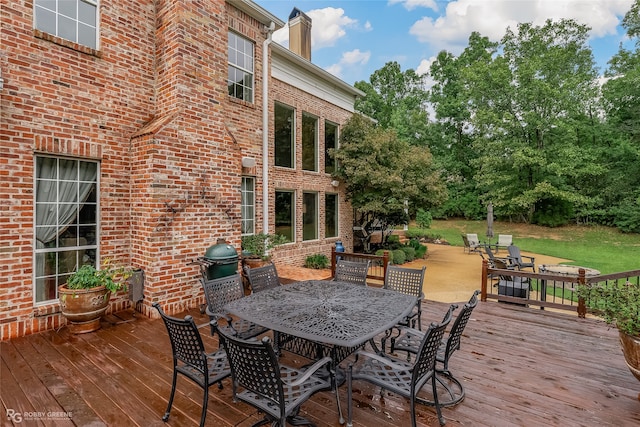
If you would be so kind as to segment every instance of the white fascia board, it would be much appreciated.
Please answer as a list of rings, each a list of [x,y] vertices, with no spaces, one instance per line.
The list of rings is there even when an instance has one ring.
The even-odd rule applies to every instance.
[[[225,1],[238,9],[246,13],[260,22],[268,27],[271,21],[275,24],[275,30],[278,30],[284,27],[285,22],[278,18],[274,15],[251,0],[227,0]]]
[[[271,45],[272,49],[271,68],[271,77],[277,79],[342,108],[350,112],[354,112],[354,102],[357,97],[364,97],[364,93],[296,54],[274,42]]]

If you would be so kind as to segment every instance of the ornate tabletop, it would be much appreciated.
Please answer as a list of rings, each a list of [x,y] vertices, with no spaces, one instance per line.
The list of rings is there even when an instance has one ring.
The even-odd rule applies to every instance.
[[[416,302],[415,297],[384,289],[331,281],[312,280],[290,284],[259,292],[232,302],[225,306],[229,313],[276,331],[328,344],[347,347],[357,346],[392,327],[410,313]]]

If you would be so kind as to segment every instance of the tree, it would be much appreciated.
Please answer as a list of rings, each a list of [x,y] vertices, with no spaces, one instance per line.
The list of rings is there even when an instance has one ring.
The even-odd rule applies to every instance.
[[[585,118],[593,108],[597,93],[595,64],[591,50],[587,42],[588,28],[571,20],[549,21],[540,27],[527,23],[519,24],[515,32],[509,28],[501,42],[503,52],[490,63],[480,62],[468,69],[469,91],[475,137],[474,148],[478,152],[476,180],[486,199],[491,200],[499,213],[546,225],[559,225],[573,217],[573,207],[587,202],[587,198],[577,190],[576,183],[605,173],[604,169],[599,167],[592,143],[582,137],[588,122]]]
[[[426,145],[428,119],[427,110],[428,93],[425,84],[425,77],[418,75],[412,68],[403,72],[397,62],[389,62],[371,75],[369,83],[362,81],[356,82],[355,86],[367,95],[355,101],[355,109],[363,114],[376,120],[383,129],[395,129],[398,136],[414,145]]]
[[[431,139],[430,148],[440,168],[446,176],[448,199],[444,206],[436,213],[440,216],[454,216],[470,218],[482,218],[485,214],[474,179],[476,169],[472,163],[477,157],[477,151],[473,149],[472,111],[469,102],[469,93],[470,83],[468,71],[472,66],[479,70],[480,64],[491,64],[498,45],[487,38],[474,31],[469,38],[469,45],[458,58],[446,51],[440,52],[430,69],[430,75],[434,81],[429,98],[436,113],[435,133],[440,137]]]
[[[405,201],[415,208],[428,208],[439,205],[445,198],[444,186],[433,166],[432,158],[428,149],[411,145],[406,141],[397,137],[395,131],[377,126],[371,121],[360,115],[354,115],[345,125],[342,130],[339,149],[335,150],[334,155],[339,166],[333,177],[345,182],[347,197],[358,214],[360,223],[370,228],[375,222],[384,229],[407,222],[408,218],[405,214]]]
[[[598,183],[597,190],[603,196],[603,204],[610,207],[605,213],[603,222],[609,220],[625,232],[640,232],[640,176],[635,172],[640,162],[640,0],[636,0],[623,19],[622,24],[631,40],[635,39],[635,51],[628,50],[620,46],[619,50],[611,59],[605,75],[608,79],[603,88],[603,95],[608,127],[606,131],[607,149],[603,151],[602,157],[610,171],[605,180]]]

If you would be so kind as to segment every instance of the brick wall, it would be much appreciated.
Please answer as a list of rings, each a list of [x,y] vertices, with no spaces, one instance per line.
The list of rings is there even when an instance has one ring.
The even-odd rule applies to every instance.
[[[149,0],[101,3],[101,47],[97,51],[33,30],[33,1],[12,2],[3,6],[0,47],[0,65],[5,83],[1,95],[0,138],[1,142],[0,173],[5,184],[1,189],[2,210],[0,234],[0,331],[1,340],[59,326],[65,321],[60,318],[57,305],[33,307],[33,218],[34,154],[41,153],[96,159],[101,161],[100,191],[101,195],[101,252],[119,262],[128,263],[130,246],[129,139],[153,114],[155,89],[153,83],[155,15],[154,1]],[[114,310],[124,306],[123,298],[114,298]]]
[[[196,2],[188,0],[132,0],[100,3],[100,48],[94,50],[33,30],[33,1],[27,0],[3,6],[0,46],[0,66],[5,83],[1,93],[0,148],[1,205],[0,234],[0,341],[64,325],[57,303],[37,306],[33,303],[33,278],[34,158],[39,153],[100,161],[100,255],[145,271],[145,299],[136,308],[148,316],[157,317],[150,305],[158,300],[169,314],[204,303],[198,266],[188,264],[222,237],[240,250],[240,177],[244,174],[256,175],[256,225],[262,225],[262,63],[263,25],[254,18],[219,0]],[[255,42],[255,96],[252,104],[227,96],[227,32],[230,28]],[[271,78],[273,98],[319,117],[320,141],[324,141],[324,119],[342,124],[349,113]],[[270,198],[277,188],[318,191],[322,207],[324,192],[335,192],[328,174],[278,170],[271,165]],[[329,254],[335,239],[291,244],[276,253],[279,261],[301,265],[306,255],[321,252]],[[351,211],[341,198],[340,236],[350,250]],[[130,304],[125,294],[112,297],[111,311],[121,310]],[[241,157],[254,157],[258,164],[252,169],[242,169]],[[271,200],[270,222],[273,226],[273,204]],[[297,210],[302,208],[300,191]],[[319,162],[324,164],[322,147]],[[268,103],[272,118],[273,102]]]
[[[325,120],[341,125],[346,122],[352,113],[279,80],[271,78],[270,91],[272,98],[269,102],[270,117],[273,117],[274,102],[279,102],[295,109],[296,137],[295,150],[297,154],[295,169],[290,169],[273,166],[274,162],[273,144],[271,144],[270,193],[272,197],[276,189],[289,190],[296,190],[296,242],[278,247],[274,252],[274,259],[279,263],[298,265],[303,265],[306,257],[313,254],[323,253],[330,258],[331,250],[337,240],[342,240],[346,251],[353,251],[352,227],[353,219],[351,206],[345,199],[343,191],[339,195],[339,237],[324,239],[324,217],[325,213],[324,202],[326,193],[336,193],[340,190],[331,185],[332,177],[324,172],[325,152],[324,148],[325,128]],[[302,113],[308,113],[318,118],[318,158],[319,172],[302,171]],[[302,230],[302,194],[305,191],[318,193],[319,213],[319,240],[303,241]],[[270,207],[270,227],[274,227],[274,214],[272,201]],[[270,131],[273,136],[273,120],[270,120]]]

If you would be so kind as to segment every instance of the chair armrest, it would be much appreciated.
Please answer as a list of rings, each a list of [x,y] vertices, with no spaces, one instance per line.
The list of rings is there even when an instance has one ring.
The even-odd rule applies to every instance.
[[[317,371],[328,363],[332,362],[331,358],[327,356],[321,359],[316,362],[310,367],[304,371],[304,375],[298,378],[294,381],[286,383],[290,386],[296,386],[301,384],[305,382]]]
[[[398,361],[391,359],[386,356],[381,356],[377,354],[364,351],[359,351],[355,353],[356,357],[361,356],[365,356],[371,359],[376,360],[384,364],[392,369],[401,370],[408,370],[412,368],[412,365],[408,364],[398,360]]]
[[[534,257],[521,255],[521,257],[524,259],[525,258],[530,260],[530,262],[534,262],[535,260],[535,258]]]

